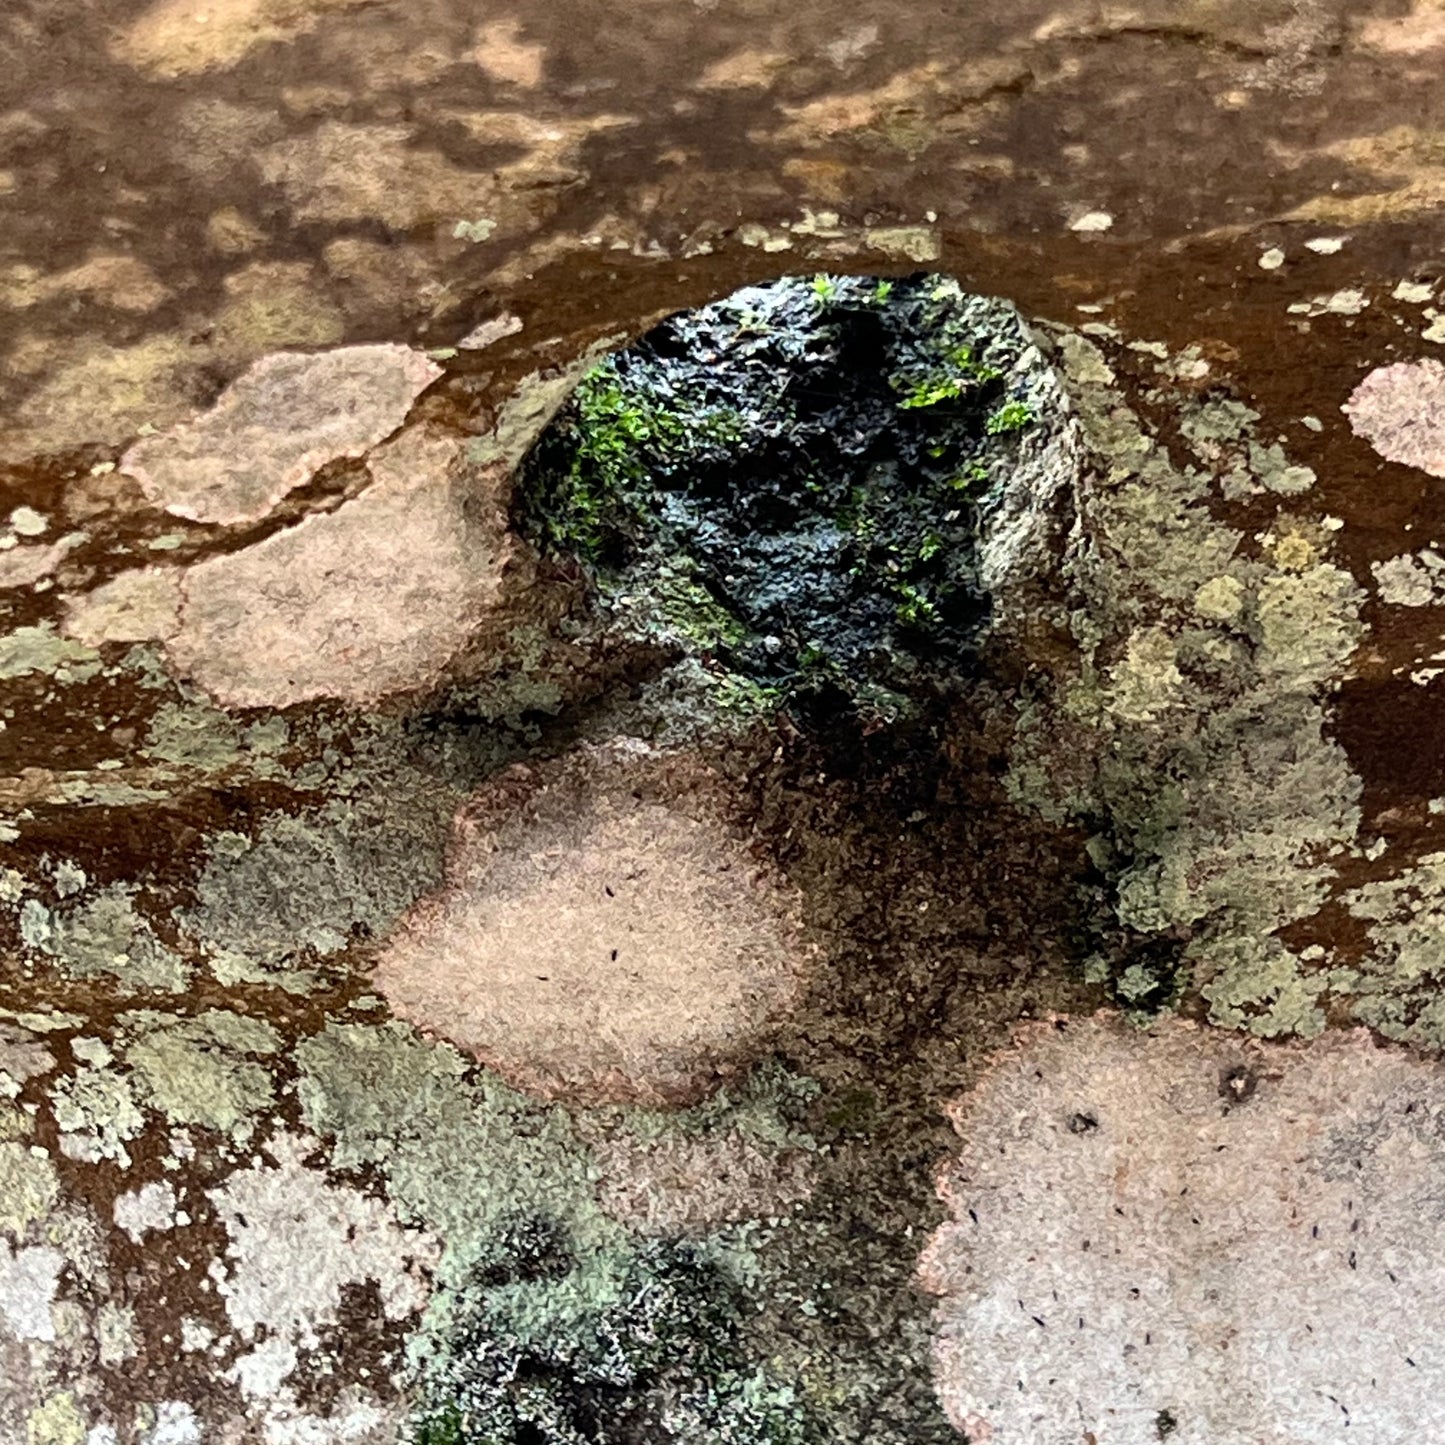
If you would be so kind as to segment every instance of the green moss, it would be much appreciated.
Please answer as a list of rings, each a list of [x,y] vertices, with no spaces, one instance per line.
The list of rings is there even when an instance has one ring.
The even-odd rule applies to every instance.
[[[568,425],[575,443],[566,472],[557,478],[539,511],[543,541],[552,549],[575,554],[591,562],[616,561],[615,537],[637,535],[651,479],[707,447],[725,447],[739,441],[744,425],[736,412],[696,397],[661,398],[645,386],[633,385],[614,357],[609,357],[582,378],[575,392],[575,420]]]
[[[694,647],[707,652],[721,646],[738,647],[748,635],[748,629],[704,587],[695,582],[695,569],[684,558],[673,567],[660,570],[654,582],[654,592],[668,625]]]
[[[609,623],[630,634],[681,642],[713,672],[747,680],[715,689],[721,713],[749,717],[782,703],[799,719],[863,708],[865,693],[932,698],[956,685],[990,612],[979,574],[980,533],[994,469],[985,424],[1006,367],[1030,396],[1047,394],[1027,371],[1028,338],[1011,307],[965,296],[955,284],[928,277],[885,284],[826,276],[757,287],[665,323],[633,348],[593,368],[524,465],[518,494],[524,525],[544,548],[586,561]],[[869,727],[884,715],[869,705]]]
[[[1027,404],[1017,401],[1008,401],[989,415],[986,424],[986,431],[991,436],[1003,435],[1019,431],[1032,424],[1036,419],[1032,410]]]

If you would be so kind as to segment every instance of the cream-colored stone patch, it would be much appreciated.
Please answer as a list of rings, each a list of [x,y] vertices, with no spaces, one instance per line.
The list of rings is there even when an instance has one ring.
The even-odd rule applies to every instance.
[[[359,7],[365,0],[158,0],[119,35],[111,50],[118,59],[168,78],[233,67],[258,45],[292,40],[315,29],[327,13]]]
[[[267,183],[285,190],[297,219],[335,222],[373,217],[393,229],[405,230],[428,223],[449,221],[489,201],[494,187],[487,177],[465,173],[435,152],[407,148],[413,128],[403,125],[356,124],[327,120],[306,136],[282,141],[258,154],[257,163]]]
[[[763,88],[771,84],[774,78],[792,62],[790,57],[782,52],[759,49],[742,49],[714,62],[706,67],[697,83],[699,88],[705,90],[719,90]]]
[[[25,264],[16,264],[0,272],[0,305],[23,309],[55,300],[73,297],[89,299],[117,309],[141,313],[153,310],[167,298],[169,293],[150,268],[137,258],[121,254],[102,254],[62,272],[49,273]]]
[[[51,575],[71,551],[86,540],[84,534],[77,533],[65,537],[49,545],[34,545],[17,547],[0,553],[0,590],[30,586]]]
[[[525,30],[522,22],[514,18],[489,22],[479,27],[475,34],[469,57],[480,69],[494,80],[531,89],[542,83],[545,68],[546,47],[538,42],[529,42],[524,39]]]
[[[223,207],[208,218],[206,229],[207,239],[215,250],[226,256],[240,256],[254,250],[264,242],[265,234],[255,223],[234,207]]]
[[[208,356],[182,337],[164,333],[126,347],[101,344],[43,346],[43,377],[8,418],[0,419],[0,458],[24,459],[32,454],[68,450],[90,443],[113,444],[129,439],[145,425],[168,426],[192,410],[185,383]]]
[[[341,341],[346,330],[343,315],[326,295],[324,285],[309,262],[258,262],[228,276],[224,283],[226,298],[215,318],[213,340],[219,352],[248,360],[258,354],[287,347],[331,346]]]
[[[1375,16],[1365,21],[1359,28],[1358,39],[1362,45],[1387,55],[1402,56],[1424,56],[1445,48],[1445,5],[1439,0],[1416,0],[1405,15]]]
[[[1403,125],[1370,135],[1361,136],[1326,146],[1322,154],[1386,179],[1381,189],[1361,195],[1345,195],[1329,191],[1301,204],[1290,213],[1290,218],[1336,225],[1359,225],[1410,217],[1445,205],[1445,133]]]

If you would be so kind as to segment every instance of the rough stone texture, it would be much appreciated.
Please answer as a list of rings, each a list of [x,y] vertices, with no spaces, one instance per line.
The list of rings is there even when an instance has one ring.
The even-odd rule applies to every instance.
[[[232,525],[258,521],[328,461],[361,455],[398,429],[414,399],[442,372],[418,352],[394,344],[333,349],[315,354],[280,353],[260,359],[229,386],[212,409],[191,422],[131,447],[121,459],[121,468],[139,481],[147,497],[175,515],[204,523]]]
[[[501,508],[500,478],[461,467],[461,441],[443,432],[412,429],[372,455],[370,488],[332,513],[315,515],[250,547],[198,563],[182,578],[180,623],[166,647],[175,668],[226,708],[282,707],[326,696],[361,703],[435,683],[500,602],[503,571],[511,552]]]
[[[1438,1066],[1378,1048],[1363,1032],[1333,1036],[1306,1049],[1265,1047],[1176,1022],[1139,1033],[1115,1019],[1034,1025],[949,1112],[963,1142],[941,1185],[952,1219],[932,1237],[920,1269],[927,1288],[938,1293],[936,1364],[942,1404],[968,1439],[1006,1445],[1140,1445],[1163,1438],[1200,1445],[1341,1438],[1391,1445],[1433,1429],[1442,1373],[1439,1281],[1445,1245],[1437,1201],[1445,1175],[1440,1133],[1445,1084]]]
[[[1011,7],[625,3],[499,9],[476,0],[373,6],[342,0],[150,0],[122,7],[30,0],[1,14],[0,584],[0,1441],[5,1445],[388,1445],[409,1430],[417,1383],[480,1310],[566,1402],[605,1301],[664,1259],[724,1262],[739,1305],[741,1407],[684,1439],[934,1445],[958,1436],[930,1391],[925,1308],[909,1284],[932,1214],[929,1168],[959,1147],[1014,1210],[983,1271],[966,1208],[928,1256],[946,1303],[941,1390],[954,1418],[991,1408],[996,1440],[1433,1439],[1436,1306],[1434,1056],[1445,1046],[1438,940],[1445,904],[1440,383],[1445,24],[1435,0],[1029,0]],[[919,731],[819,738],[727,685],[717,657],[598,640],[576,575],[505,536],[511,472],[589,361],[669,313],[787,273],[905,274],[923,266],[1021,306],[1073,418],[1037,471],[1040,509],[996,518],[997,631],[970,691]],[[655,954],[659,1004],[579,975],[599,1028],[548,1011],[520,952],[500,1002],[450,961],[414,1002],[433,1029],[521,1021],[483,1049],[529,1088],[635,1097],[629,1106],[541,1102],[397,1020],[369,990],[379,937],[437,881],[449,816],[518,760],[544,781],[599,766],[555,761],[622,734],[716,766],[699,817],[618,762],[597,770],[604,815],[500,817],[506,838],[563,852],[480,857],[404,926],[387,957],[431,965],[422,917],[470,931],[507,904],[510,944],[592,937],[608,911],[523,913],[523,899],[565,902],[614,836],[672,890],[647,917],[725,968],[698,976]],[[1218,1030],[1075,1025],[993,1065],[952,1141],[937,1119],[1019,1016],[1112,1000],[1142,1018],[1183,1005]],[[1050,1289],[1105,1288],[1144,1250],[1152,1277],[1063,1339]],[[1071,1078],[1101,1121],[1076,1135],[1033,1105]],[[1231,1050],[1265,1072],[1227,1117],[1210,1082]],[[329,375],[384,357],[337,437]],[[717,878],[747,814],[767,887]],[[1061,1241],[1114,1192],[1098,1226],[1092,1280]],[[1084,1420],[1105,1388],[1149,1385],[1129,1418]],[[805,969],[776,920],[797,912],[826,944]],[[735,978],[739,921],[760,943],[762,994]],[[1364,1024],[1410,1052],[1381,1052],[1336,1030]],[[998,1281],[997,1314],[966,1304],[982,1279]],[[1167,1339],[1184,1374],[1147,1373]]]
[[[764,1045],[771,1023],[795,1006],[810,951],[798,932],[796,897],[729,827],[719,781],[700,765],[621,752],[583,755],[561,768],[519,769],[501,775],[470,800],[454,822],[446,888],[408,913],[381,952],[374,981],[397,1015],[474,1053],[512,1081],[550,1097],[666,1101],[695,1096]]]

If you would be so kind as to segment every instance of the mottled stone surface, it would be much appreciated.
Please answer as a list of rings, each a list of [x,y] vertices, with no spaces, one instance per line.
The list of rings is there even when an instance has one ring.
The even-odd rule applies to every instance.
[[[148,0],[123,6],[32,0],[0,18],[0,994],[0,1445],[390,1445],[451,1400],[553,1445],[630,1370],[634,1434],[745,1445],[1042,1441],[1432,1439],[1437,1429],[1436,1064],[1445,1036],[1438,940],[1445,913],[1445,516],[1438,216],[1445,197],[1445,26],[1434,0],[1029,0],[1011,7],[617,3],[502,9],[481,0]],[[591,361],[668,314],[787,273],[907,274],[924,267],[1019,304],[1057,390],[1060,423],[986,522],[992,631],[975,673],[943,709],[863,735],[824,729],[737,681],[716,638],[628,634],[621,621],[698,600],[683,589],[604,610],[568,558],[538,558],[512,529],[512,472]],[[662,1319],[667,1341],[712,1340],[703,1395],[687,1398],[638,1341]],[[1000,1055],[1012,1023],[1054,1010],[1076,1020]],[[925,1270],[940,1303],[936,1381],[916,1258],[932,1234]],[[1184,1008],[1199,1024],[1086,1022],[1106,1001],[1145,1022]],[[520,1406],[479,1357],[538,1387]],[[929,1178],[941,1160],[953,1219],[941,1228]],[[972,1085],[951,1137],[938,1110]]]

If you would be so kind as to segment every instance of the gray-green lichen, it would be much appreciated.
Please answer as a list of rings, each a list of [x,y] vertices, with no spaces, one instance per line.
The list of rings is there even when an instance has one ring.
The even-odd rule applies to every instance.
[[[184,988],[189,974],[183,960],[164,946],[134,905],[135,888],[119,884],[102,889],[83,902],[51,910],[35,898],[27,898],[18,909],[21,940],[37,953],[54,961],[69,976],[80,979],[112,977],[127,991],[142,989],[176,992]]]
[[[268,1112],[276,1100],[273,1070],[255,1059],[273,1055],[282,1043],[278,1032],[262,1020],[212,1008],[192,1018],[179,1018],[141,1009],[121,1016],[119,1023],[128,1040],[123,1052],[145,1103],[176,1125],[195,1125],[223,1132],[241,1143],[250,1136],[257,1116]]]
[[[139,1135],[146,1123],[127,1078],[110,1066],[111,1052],[102,1045],[93,1059],[58,1079],[50,1090],[51,1105],[60,1136],[60,1148],[68,1157],[92,1164],[108,1158],[127,1168],[132,1159],[125,1145]],[[79,1041],[71,1043],[74,1052]]]
[[[197,903],[182,916],[182,922],[233,977],[258,981],[270,974],[282,987],[302,987],[306,978],[292,967],[296,961],[336,954],[355,938],[379,936],[413,900],[440,882],[446,823],[461,797],[455,791],[423,782],[408,795],[381,793],[337,798],[316,810],[265,819],[254,836],[220,832],[210,839],[209,858],[197,882]]]
[[[102,668],[96,651],[81,643],[62,637],[51,622],[34,626],[22,627],[0,638],[0,682],[36,673],[51,675],[60,683],[83,682],[95,676]]]
[[[1117,390],[1100,380],[1111,368],[1076,339],[1063,353],[1092,474],[1081,493],[1083,534],[1065,563],[1077,601],[1072,621],[1081,659],[1053,693],[1024,705],[1010,780],[1014,797],[1057,819],[1078,818],[1093,827],[1089,855],[1108,882],[1115,937],[1092,965],[1132,1005],[1157,1007],[1191,984],[1201,990],[1216,1020],[1262,1033],[1319,1032],[1330,976],[1309,970],[1273,935],[1312,914],[1327,900],[1335,876],[1328,858],[1350,844],[1359,825],[1359,785],[1341,748],[1326,735],[1326,697],[1361,635],[1362,591],[1348,573],[1323,558],[1306,525],[1283,520],[1255,556],[1242,533],[1213,517],[1208,500],[1221,474],[1237,478],[1225,492],[1298,491],[1273,458],[1241,444],[1257,416],[1239,404],[1219,400],[1185,413],[1182,429],[1206,469],[1179,468]]]
[[[736,1343],[733,1311],[744,1280],[721,1252],[642,1240],[600,1206],[597,1197],[598,1157],[584,1136],[647,1117],[633,1111],[602,1111],[584,1130],[560,1108],[532,1103],[445,1046],[429,1045],[395,1022],[379,1026],[332,1023],[296,1047],[302,1121],[329,1143],[334,1168],[377,1167],[400,1220],[438,1237],[437,1288],[408,1352],[420,1402],[415,1427],[422,1441],[511,1439],[517,1430],[546,1442],[572,1439],[577,1402],[601,1388],[608,1411],[648,1410],[667,1402],[668,1418],[657,1422],[658,1439],[708,1439],[754,1445],[799,1439],[794,1393]],[[736,1107],[716,1106],[723,1140],[749,1126],[778,1138],[788,1131],[769,1117],[765,1081]],[[707,1128],[703,1110],[685,1128]]]
[[[1344,895],[1342,901],[1352,915],[1369,923],[1370,947],[1342,972],[1355,999],[1354,1016],[1387,1037],[1436,1050],[1445,1048],[1445,1001],[1441,987],[1445,966],[1439,942],[1445,927],[1445,852],[1427,855],[1393,879],[1367,884]]]

